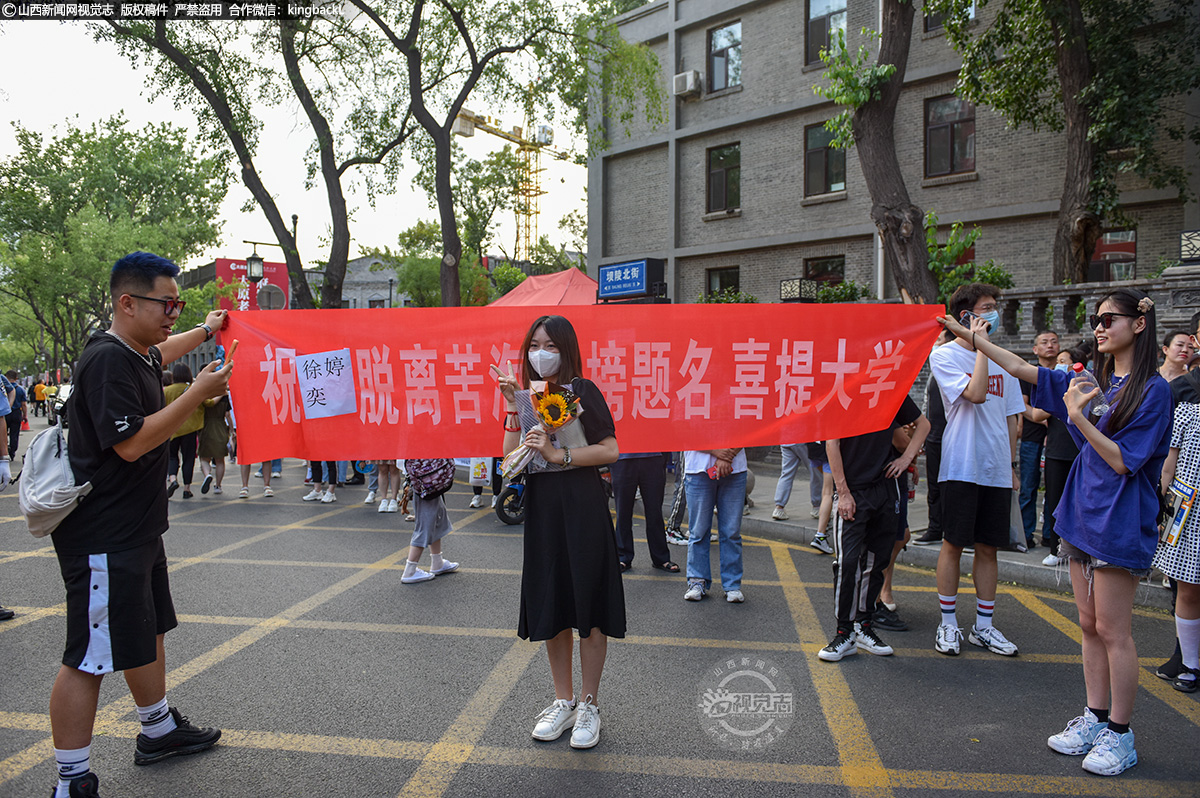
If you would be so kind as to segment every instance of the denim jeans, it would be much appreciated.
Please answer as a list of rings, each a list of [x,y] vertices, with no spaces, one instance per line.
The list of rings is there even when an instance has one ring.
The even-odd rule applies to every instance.
[[[710,479],[706,473],[690,473],[686,475],[685,486],[689,516],[689,542],[687,560],[687,579],[702,579],[706,590],[712,586],[710,552],[713,509],[717,511],[719,555],[722,589],[727,592],[740,589],[743,572],[741,526],[747,476],[745,471],[716,480]]]
[[[1041,478],[1040,463],[1043,445],[1033,441],[1020,441],[1020,481],[1019,504],[1026,542],[1033,542],[1037,524],[1037,496]]]
[[[806,457],[804,444],[782,444],[780,447],[782,459],[781,472],[774,496],[774,502],[776,506],[785,507],[789,501],[792,490],[794,478],[801,460]]]

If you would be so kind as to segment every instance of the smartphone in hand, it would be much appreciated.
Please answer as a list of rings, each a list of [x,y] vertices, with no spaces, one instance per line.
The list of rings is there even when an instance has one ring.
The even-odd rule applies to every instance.
[[[719,479],[719,475],[718,470],[716,465],[709,467],[706,472],[710,479],[714,480]]]

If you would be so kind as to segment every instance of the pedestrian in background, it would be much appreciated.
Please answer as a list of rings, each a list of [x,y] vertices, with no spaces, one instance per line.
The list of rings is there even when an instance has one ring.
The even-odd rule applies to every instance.
[[[179,487],[178,478],[181,470],[184,489],[182,495],[185,500],[194,497],[191,488],[197,454],[197,434],[204,424],[204,405],[200,405],[191,413],[171,436],[169,450],[167,498],[171,498]],[[192,384],[193,376],[190,368],[184,363],[176,363],[171,370],[173,382],[163,389],[168,406],[185,393]]]
[[[230,415],[231,405],[229,397],[225,395],[217,399],[210,405],[204,404],[204,424],[199,434],[198,455],[204,479],[201,486],[201,494],[207,494],[211,488],[215,495],[223,494],[222,484],[226,469],[225,459],[228,454],[228,448],[230,437]]]
[[[741,587],[743,572],[742,542],[740,532],[746,495],[747,462],[744,448],[684,452],[685,487],[689,514],[689,543],[687,561],[687,586],[684,596],[685,601],[701,601],[712,586],[710,550],[714,509],[717,515],[720,576],[726,602],[741,604],[745,599]]]
[[[662,510],[666,484],[665,457],[662,452],[647,453],[623,453],[610,467],[616,511],[616,542],[621,571],[630,570],[634,557],[633,528],[633,512],[636,494],[640,491],[645,521],[645,532],[652,567],[671,573],[679,573],[679,566],[671,561],[666,539],[665,524]]]
[[[25,406],[27,399],[26,391],[18,382],[18,373],[11,368],[4,375],[12,393],[9,411],[5,417],[7,426],[7,450],[10,458],[16,458],[19,446],[19,438],[20,428],[24,419]]]

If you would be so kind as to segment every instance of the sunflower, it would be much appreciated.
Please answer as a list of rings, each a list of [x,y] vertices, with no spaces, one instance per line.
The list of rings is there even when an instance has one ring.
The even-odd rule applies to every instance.
[[[537,413],[542,421],[552,428],[560,426],[568,419],[568,408],[566,400],[560,395],[551,393],[536,401]]]

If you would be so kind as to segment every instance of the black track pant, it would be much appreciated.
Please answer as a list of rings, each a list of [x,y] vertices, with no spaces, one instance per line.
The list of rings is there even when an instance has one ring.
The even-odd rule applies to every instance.
[[[853,521],[837,517],[832,539],[835,557],[835,613],[839,629],[849,629],[855,621],[865,621],[871,617],[883,582],[883,573],[889,563],[897,535],[899,500],[897,480],[887,478],[864,488],[850,490],[856,505]]]

